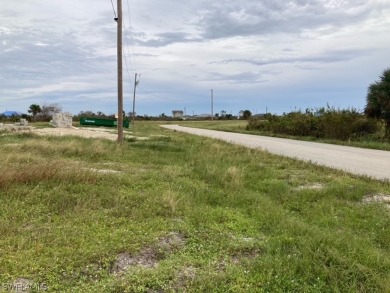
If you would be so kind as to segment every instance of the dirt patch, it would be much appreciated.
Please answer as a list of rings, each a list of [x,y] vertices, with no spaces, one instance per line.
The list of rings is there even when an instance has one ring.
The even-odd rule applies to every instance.
[[[390,195],[384,194],[376,194],[374,195],[369,195],[364,197],[362,201],[365,203],[369,204],[370,203],[379,203],[383,204],[388,208],[390,208]]]
[[[122,274],[134,266],[138,266],[144,268],[152,268],[156,266],[158,262],[158,258],[154,250],[150,248],[147,248],[140,252],[138,255],[132,256],[127,253],[122,253],[118,255],[116,260],[112,268],[112,272],[115,274]]]
[[[184,288],[188,287],[195,279],[196,275],[196,270],[194,267],[190,266],[189,267],[185,267],[181,270],[178,272],[177,276],[178,276],[176,285],[174,286],[175,292],[185,292]]]
[[[77,128],[74,127],[70,128],[45,128],[35,129],[31,131],[39,135],[58,136],[68,136],[66,135],[78,136],[88,138],[100,138],[112,140],[117,140],[117,134],[113,130],[109,129],[101,128],[102,129],[96,128]]]
[[[167,257],[172,253],[177,250],[181,248],[185,245],[185,236],[177,232],[173,232],[163,238],[161,238],[155,246],[148,247],[139,252],[139,254],[135,255],[131,255],[128,253],[122,253],[118,255],[112,267],[111,272],[116,275],[121,275],[127,272],[131,267],[152,268],[156,267],[161,260]]]
[[[243,262],[252,260],[264,254],[264,251],[259,248],[253,247],[251,248],[246,248],[238,249],[230,254],[215,262],[215,266],[218,271],[221,272],[225,272],[229,267],[234,266],[240,266]]]
[[[297,190],[319,190],[324,189],[324,185],[320,183],[313,183],[315,184],[303,185],[296,188],[294,189]]]
[[[93,172],[97,173],[106,174],[118,174],[122,173],[121,171],[106,169],[102,169],[88,168],[84,168],[84,170]]]
[[[1,126],[0,127],[0,131],[8,131],[12,132],[25,131],[30,131],[34,129],[33,127],[29,126],[22,126],[6,124]]]
[[[233,264],[238,264],[244,260],[247,259],[252,259],[257,257],[262,254],[262,250],[258,248],[253,248],[249,249],[244,249],[236,252],[232,254],[231,260]]]
[[[95,138],[106,139],[116,141],[118,137],[117,130],[114,128],[110,129],[106,128],[100,128],[84,127],[76,128],[78,127],[62,128],[36,128],[29,126],[23,126],[5,125],[0,127],[0,131],[3,130],[11,132],[29,132],[45,136],[77,136],[87,138]],[[143,140],[148,140],[148,137],[136,137],[132,135],[132,132],[124,130],[124,139]]]
[[[5,148],[15,148],[20,146],[20,144],[18,143],[10,143],[6,144],[3,144],[2,147]]]

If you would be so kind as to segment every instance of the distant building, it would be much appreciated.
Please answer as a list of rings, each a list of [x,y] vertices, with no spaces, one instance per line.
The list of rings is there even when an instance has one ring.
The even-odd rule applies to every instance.
[[[197,115],[196,114],[195,119],[211,119],[212,117],[212,115],[210,114],[199,114],[201,115]]]
[[[15,111],[6,111],[0,114],[6,117],[19,116],[23,115],[23,113]]]
[[[183,116],[184,112],[181,110],[173,110],[172,113],[173,118],[183,118]]]
[[[254,118],[261,119],[265,118],[266,114],[260,113],[258,114],[253,115],[250,117]]]

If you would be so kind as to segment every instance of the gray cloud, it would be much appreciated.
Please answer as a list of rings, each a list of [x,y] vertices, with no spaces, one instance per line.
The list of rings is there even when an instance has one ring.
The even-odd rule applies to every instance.
[[[171,1],[133,0],[130,17],[124,0],[125,28],[124,43],[130,69],[142,74],[141,86],[145,85],[150,92],[163,93],[172,100],[198,93],[205,93],[207,102],[209,89],[215,87],[217,94],[233,98],[224,100],[235,108],[233,97],[248,97],[245,103],[258,103],[250,98],[264,91],[278,103],[285,105],[276,97],[290,95],[290,100],[298,100],[306,92],[313,96],[319,91],[312,86],[326,79],[327,88],[343,92],[338,96],[332,91],[337,102],[349,97],[351,101],[364,97],[367,85],[375,79],[389,58],[389,32],[390,22],[387,16],[390,11],[390,2],[383,0],[239,0],[216,0],[211,2],[205,0]],[[20,1],[3,1],[0,14],[0,111],[9,104],[27,108],[29,103],[37,103],[48,98],[63,103],[70,111],[99,110],[115,111],[116,79],[116,24],[110,2],[87,0],[24,0]],[[152,109],[141,109],[137,112],[167,112],[184,105],[165,103],[148,104]],[[125,93],[132,95],[132,82],[125,82]],[[275,87],[276,82],[285,84],[285,92],[281,93],[280,87]],[[326,64],[331,64],[332,72],[326,70]],[[202,108],[201,101],[192,106]],[[282,70],[280,65],[291,65]],[[294,92],[299,88],[299,96]]]
[[[249,59],[243,58],[229,59],[218,61],[211,62],[211,64],[218,64],[241,63],[246,63],[258,66],[263,66],[277,64],[307,63],[327,63],[344,62],[352,60],[359,57],[371,55],[375,53],[375,49],[354,50],[348,49],[350,50],[337,50],[329,52],[326,52],[321,55],[307,56],[293,56],[268,59],[260,60],[262,59]]]
[[[233,1],[229,0],[216,0],[211,3],[204,1],[194,1],[186,2],[187,6],[192,9],[190,18],[186,19],[173,14],[175,10],[169,11],[165,8],[158,6],[157,8],[165,12],[166,19],[156,19],[155,21],[169,24],[166,32],[161,32],[157,29],[151,30],[137,25],[137,31],[133,33],[135,45],[150,47],[162,47],[176,43],[205,42],[209,40],[234,37],[238,36],[242,37],[259,36],[274,34],[300,34],[306,32],[316,33],[319,29],[321,34],[329,34],[346,27],[353,26],[366,20],[373,16],[378,17],[384,17],[390,7],[390,3],[365,0],[347,0],[343,1],[325,0],[295,0],[291,1],[279,0],[268,1],[250,0]],[[147,23],[154,20],[146,12],[144,16]],[[187,12],[182,4],[176,3],[182,12]],[[151,9],[152,4],[146,1],[145,8]]]
[[[251,72],[244,72],[236,74],[228,74],[217,72],[211,72],[205,80],[206,81],[218,81],[230,84],[255,84],[267,82],[268,80],[264,78],[263,74]]]
[[[367,0],[349,0],[343,1],[321,0],[316,0],[306,1],[302,0],[288,1],[283,0],[263,1],[252,0],[234,1],[218,1],[213,1],[213,5],[208,9],[202,12],[198,25],[204,38],[209,39],[224,38],[238,36],[251,36],[278,33],[300,33],[306,30],[311,31],[328,26],[334,29],[354,25],[359,22],[366,20],[370,15],[384,15],[390,7],[390,3],[377,3]]]
[[[104,74],[106,70],[107,64],[112,64],[114,69],[116,65],[116,56],[99,56],[97,49],[105,46],[110,49],[116,45],[112,40],[115,40],[115,34],[111,37],[108,32],[110,26],[105,24],[107,20],[102,18],[89,22],[85,20],[74,20],[73,26],[67,28],[57,27],[50,22],[33,20],[40,25],[30,27],[22,25],[13,27],[9,26],[4,29],[4,23],[0,24],[0,28],[3,26],[2,30],[0,29],[0,56],[1,64],[0,75],[2,82],[7,84],[7,87],[14,88],[18,88],[22,84],[39,87],[39,85],[68,79],[76,75],[81,78],[88,76],[91,72]]]
[[[138,34],[138,36],[144,35],[144,38],[137,37],[133,38],[135,44],[140,46],[153,47],[161,47],[176,43],[180,43],[197,42],[201,41],[201,39],[193,37],[192,35],[187,33],[181,32],[167,32],[163,33],[160,33],[148,38],[143,34]]]

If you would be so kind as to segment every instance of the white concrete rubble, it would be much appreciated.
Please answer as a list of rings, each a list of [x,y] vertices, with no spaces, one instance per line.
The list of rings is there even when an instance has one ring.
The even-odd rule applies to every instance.
[[[67,113],[54,113],[51,122],[50,120],[50,125],[57,128],[71,128],[72,126],[72,114],[65,112]]]

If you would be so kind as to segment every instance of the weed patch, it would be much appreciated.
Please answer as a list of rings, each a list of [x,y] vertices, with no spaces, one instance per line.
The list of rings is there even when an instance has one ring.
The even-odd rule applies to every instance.
[[[122,253],[118,255],[112,267],[111,272],[115,275],[121,275],[125,273],[132,267],[137,266],[143,268],[153,268],[157,266],[159,261],[167,257],[176,250],[180,249],[185,243],[185,237],[179,233],[173,232],[168,235],[160,239],[157,244],[153,247],[148,247],[144,249],[135,256],[131,256],[127,253]]]

